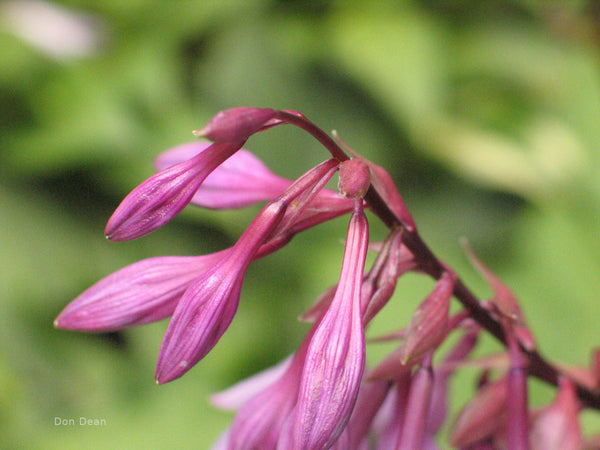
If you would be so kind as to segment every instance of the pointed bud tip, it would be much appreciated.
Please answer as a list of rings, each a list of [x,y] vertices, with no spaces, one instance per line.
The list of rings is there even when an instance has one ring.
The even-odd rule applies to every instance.
[[[278,111],[268,108],[236,107],[221,111],[211,118],[207,124],[201,129],[193,131],[193,134],[198,137],[204,137],[214,142],[242,142],[249,138],[251,135],[260,131],[265,127],[271,127],[282,122],[271,123]]]
[[[133,239],[136,237],[120,236],[119,234],[116,230],[110,233],[105,232],[105,239],[110,242],[125,242]]]
[[[203,128],[195,130],[192,131],[192,134],[197,137],[200,138],[202,138],[206,136],[206,131],[204,126]]]

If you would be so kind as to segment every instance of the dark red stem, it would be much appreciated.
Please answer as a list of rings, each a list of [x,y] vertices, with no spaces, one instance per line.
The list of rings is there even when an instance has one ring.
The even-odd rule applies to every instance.
[[[454,295],[470,313],[471,317],[506,346],[506,337],[502,326],[463,283],[456,275]],[[412,253],[423,271],[435,279],[439,279],[444,271],[451,270],[433,253],[422,239],[416,230],[412,231],[405,229],[403,242]],[[340,161],[351,159],[330,136],[300,113],[292,111],[279,111],[277,117],[284,122],[294,125],[308,132],[314,137],[330,152],[332,156]],[[528,373],[533,376],[550,384],[557,386],[560,373],[558,369],[544,359],[538,351],[532,351],[522,348],[522,352],[529,360]],[[365,200],[372,212],[390,229],[404,227],[372,186],[365,196]],[[600,410],[600,392],[591,391],[581,385],[577,385],[577,391],[580,401],[586,406]]]

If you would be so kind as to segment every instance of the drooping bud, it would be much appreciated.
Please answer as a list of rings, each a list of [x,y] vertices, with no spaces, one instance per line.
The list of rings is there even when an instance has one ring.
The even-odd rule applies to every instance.
[[[228,158],[241,148],[242,142],[215,143],[190,159],[170,167],[157,173],[139,185],[124,199],[108,221],[105,231],[106,238],[113,241],[126,241],[143,236],[161,227],[181,211],[190,201],[207,176]]]
[[[356,208],[351,217],[338,287],[329,307],[317,327],[308,348],[299,389],[290,445],[284,448],[310,449],[331,447],[339,437],[348,421],[357,398],[365,363],[365,344],[360,305],[362,279],[368,243],[368,223],[360,201],[356,201]]]
[[[347,198],[356,199],[363,198],[367,191],[370,185],[370,171],[367,165],[358,159],[351,159],[341,163],[339,170],[339,184],[338,186],[341,194]]]
[[[257,203],[271,200],[275,198],[291,185],[292,181],[278,176],[271,172],[260,159],[247,150],[240,149],[208,175],[191,200],[191,204],[211,209],[241,208]],[[199,141],[181,145],[161,154],[155,161],[155,167],[160,171],[179,163],[192,158],[210,146],[211,142]],[[335,191],[330,191],[332,195]]]
[[[106,277],[87,290],[67,306],[55,320],[55,326],[59,328],[84,331],[107,332],[158,321],[172,314],[181,296],[197,277],[226,257],[229,250],[224,250],[213,254],[194,257],[158,257],[146,259],[128,266]]]
[[[425,357],[419,368],[413,376],[407,401],[406,412],[406,417],[403,424],[400,439],[396,446],[396,449],[402,449],[423,448],[427,421],[429,410],[431,403],[434,381],[433,371],[431,366],[432,350]]]
[[[261,245],[276,227],[285,212],[285,208],[279,203],[271,203],[263,208],[224,258],[194,281],[185,292],[174,311],[172,318],[167,328],[159,354],[155,376],[157,384],[162,384],[179,378],[198,362],[214,347],[231,323],[238,307],[242,285],[246,270]]]
[[[270,127],[281,122],[271,123],[276,114],[275,110],[268,108],[236,107],[219,112],[201,129],[193,131],[193,134],[198,137],[203,137],[215,142],[232,142],[245,141],[253,134],[261,130],[265,127]]]

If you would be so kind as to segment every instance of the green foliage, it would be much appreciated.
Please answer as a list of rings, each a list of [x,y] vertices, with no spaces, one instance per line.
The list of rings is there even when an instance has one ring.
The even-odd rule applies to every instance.
[[[478,253],[517,294],[544,353],[572,364],[587,364],[588,350],[597,344],[600,201],[600,91],[598,30],[586,2],[494,1],[490,2],[431,0],[397,2],[252,0],[159,2],[147,0],[125,1],[63,2],[59,6],[92,16],[98,47],[81,56],[58,58],[22,37],[5,4],[0,5],[0,219],[0,437],[0,447],[78,448],[93,441],[96,448],[207,448],[226,426],[230,416],[208,406],[208,394],[275,362],[294,350],[306,328],[294,319],[338,274],[345,223],[338,221],[299,237],[282,252],[261,262],[250,272],[239,315],[217,348],[183,379],[159,388],[153,382],[154,365],[165,323],[108,336],[94,336],[53,330],[52,320],[70,300],[103,276],[143,257],[171,254],[200,254],[231,245],[256,211],[217,213],[186,211],[167,227],[137,242],[111,245],[102,236],[103,225],[124,194],[152,173],[151,160],[165,148],[192,140],[191,132],[219,110],[240,105],[298,109],[324,128],[335,128],[348,144],[393,173],[427,242],[485,297],[490,293],[464,261],[457,239],[465,235]],[[257,152],[274,171],[292,178],[326,157],[313,140],[293,129],[277,129],[251,139],[247,147]],[[413,279],[399,285],[397,297],[371,334],[403,327],[426,289]],[[106,419],[107,426],[55,426],[54,417]],[[381,229],[374,225],[373,240],[382,239]],[[543,392],[532,401],[543,402],[549,393]]]

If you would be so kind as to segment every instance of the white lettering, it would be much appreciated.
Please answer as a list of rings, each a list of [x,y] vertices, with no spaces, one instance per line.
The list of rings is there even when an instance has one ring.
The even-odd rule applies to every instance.
[[[107,424],[106,419],[88,418],[84,417],[80,417],[79,420],[79,425],[82,426],[106,426]]]
[[[75,424],[75,419],[69,418],[71,419],[62,418],[58,417],[54,417],[54,425],[57,426],[74,426]]]

